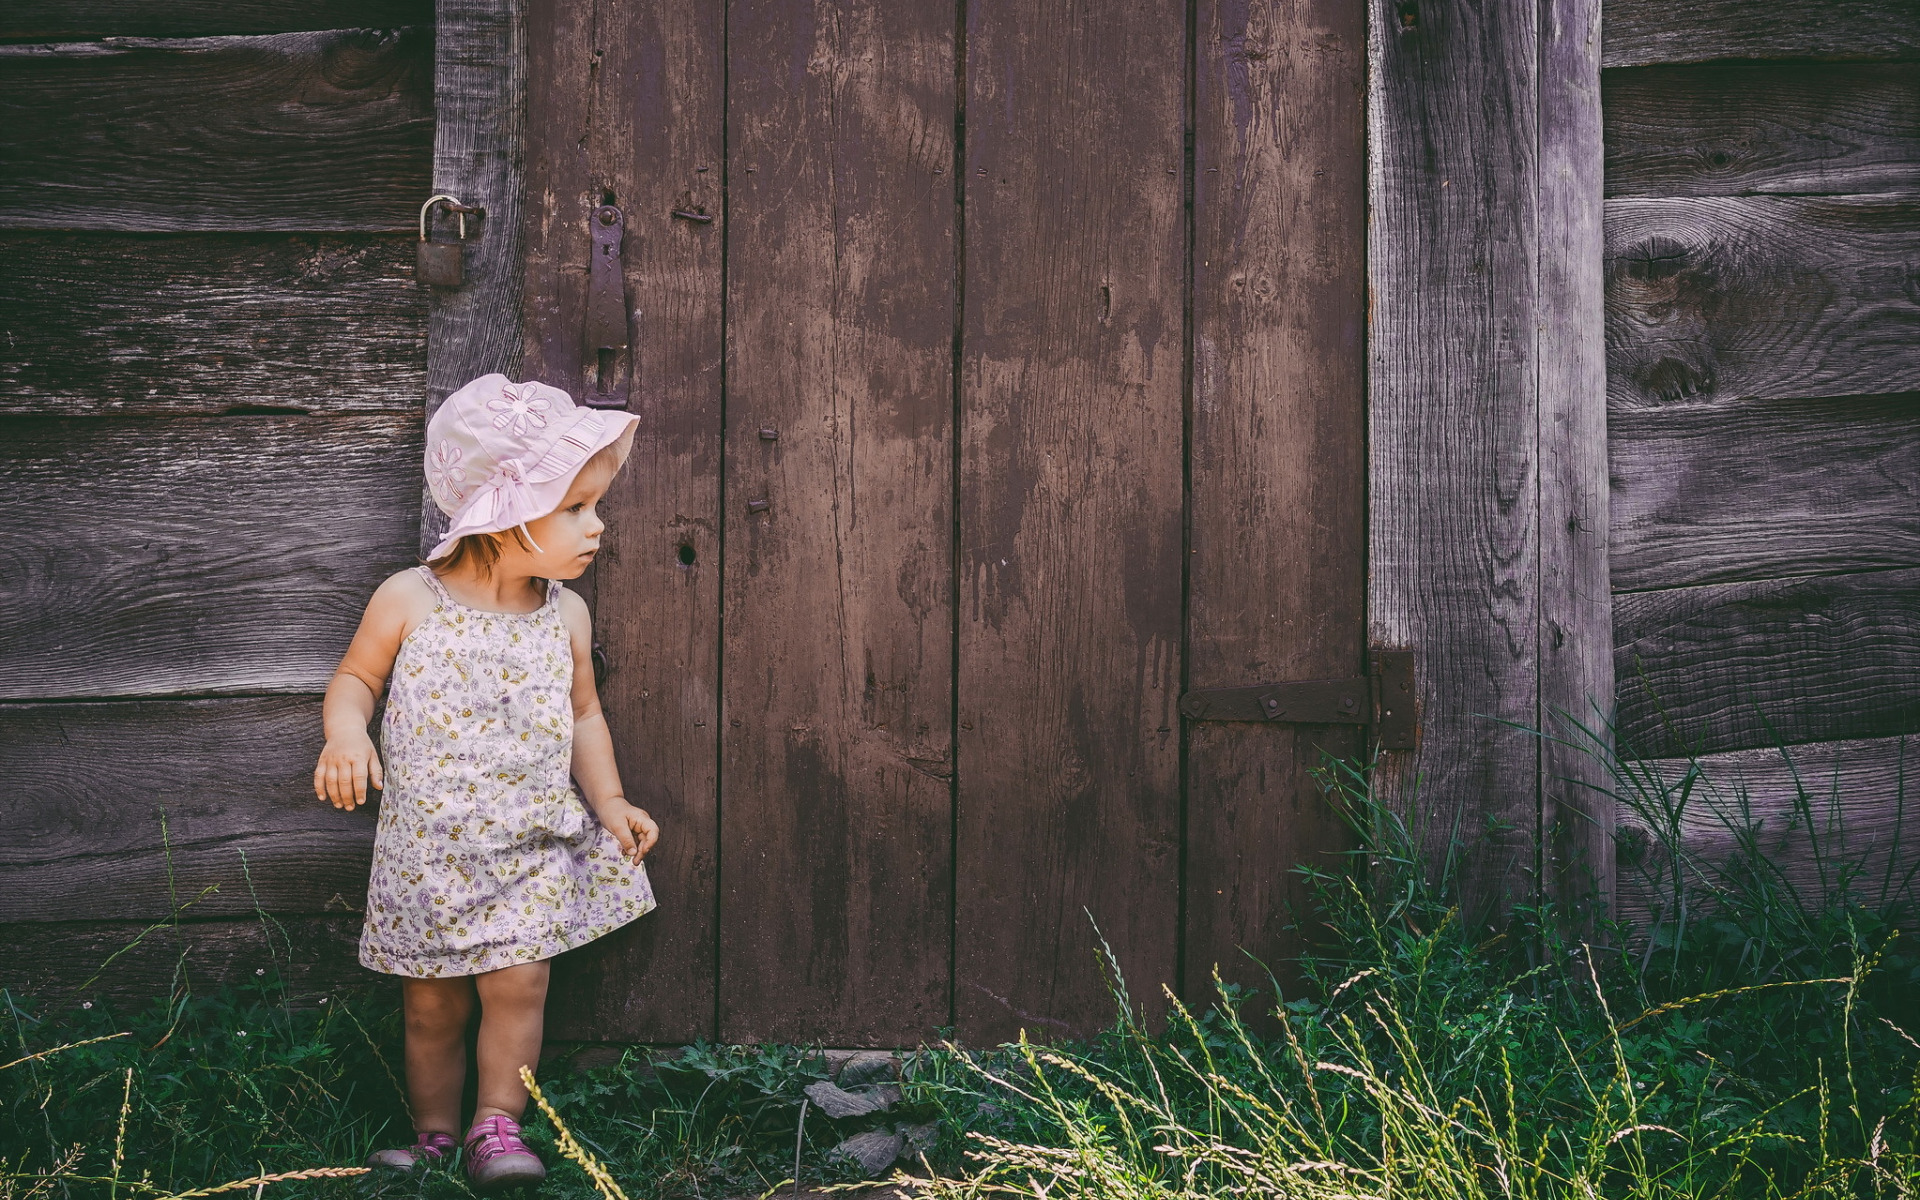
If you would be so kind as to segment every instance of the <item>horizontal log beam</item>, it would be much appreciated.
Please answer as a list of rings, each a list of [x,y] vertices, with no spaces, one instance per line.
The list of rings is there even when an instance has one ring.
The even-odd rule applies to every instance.
[[[1920,190],[1920,62],[1851,63],[1785,63],[1629,68],[1604,73],[1605,189],[1609,196],[1722,196],[1754,193],[1857,194]]]
[[[0,519],[8,526],[9,585],[0,594],[0,700],[324,691],[372,591],[385,576],[415,563],[422,431],[415,416],[343,417],[6,418],[0,422]]]
[[[1776,0],[1759,10],[1741,0],[1609,0],[1603,26],[1602,67],[1614,67],[1736,59],[1893,59],[1920,56],[1920,7],[1907,0]]]
[[[1614,607],[1621,752],[1648,757],[1897,735],[1920,729],[1920,568],[1857,574],[1707,586],[1618,595]]]
[[[254,35],[353,28],[386,28],[433,25],[433,0],[308,0],[296,5],[279,0],[119,0],[11,0],[0,12],[0,37],[8,41],[59,41],[109,37],[183,38],[217,35]]]
[[[311,996],[353,986],[394,987],[394,980],[358,966],[356,946],[361,921],[358,915],[260,920],[189,922],[158,928],[136,921],[0,924],[0,986],[25,1000],[27,1011],[40,1013],[85,1002],[108,1005],[128,1014],[172,994],[181,986],[203,995],[224,984],[259,983],[266,972],[277,971],[295,996]]]
[[[433,128],[431,31],[419,28],[395,31],[355,30],[194,39],[117,39],[106,42],[0,46],[0,217],[0,228],[115,230],[137,232],[232,231],[340,232],[413,230],[429,184]]]
[[[325,414],[420,411],[425,381],[426,289],[413,281],[413,239],[400,235],[177,235],[139,239],[76,233],[0,233],[0,328],[6,331],[9,353],[0,359],[0,414],[97,415],[213,414],[266,407]]]

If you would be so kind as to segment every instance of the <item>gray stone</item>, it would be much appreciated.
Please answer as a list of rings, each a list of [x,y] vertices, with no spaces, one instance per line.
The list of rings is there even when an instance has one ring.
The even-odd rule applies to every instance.
[[[888,1083],[896,1081],[900,1073],[900,1063],[893,1054],[882,1051],[863,1051],[850,1056],[841,1065],[835,1080],[841,1087],[850,1089],[863,1084]]]
[[[916,1154],[930,1152],[937,1141],[939,1129],[937,1121],[930,1121],[920,1124],[901,1124],[896,1126],[896,1131],[906,1139],[906,1152]]]
[[[868,1089],[857,1092],[848,1091],[829,1081],[820,1081],[806,1087],[804,1092],[811,1102],[832,1118],[852,1117],[882,1111],[892,1106],[900,1097],[899,1089],[891,1086]]]
[[[899,1134],[881,1130],[873,1130],[851,1136],[838,1145],[830,1152],[831,1156],[844,1158],[857,1163],[866,1178],[876,1178],[897,1160],[906,1144],[906,1139]]]

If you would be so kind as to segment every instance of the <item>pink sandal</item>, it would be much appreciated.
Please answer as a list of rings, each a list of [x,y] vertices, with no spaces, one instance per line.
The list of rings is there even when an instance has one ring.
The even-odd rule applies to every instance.
[[[521,1141],[519,1124],[505,1115],[494,1115],[474,1124],[466,1138],[466,1169],[470,1182],[480,1191],[492,1191],[542,1181],[546,1174],[542,1161]]]
[[[440,1162],[456,1150],[456,1143],[452,1135],[439,1131],[426,1131],[418,1133],[412,1147],[383,1149],[375,1152],[366,1160],[369,1167],[386,1167],[407,1171],[423,1162]]]

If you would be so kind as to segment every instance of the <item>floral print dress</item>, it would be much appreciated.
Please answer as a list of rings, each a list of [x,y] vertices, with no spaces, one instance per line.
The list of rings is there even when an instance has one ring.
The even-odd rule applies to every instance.
[[[613,835],[600,826],[571,778],[573,662],[568,631],[559,613],[560,582],[550,580],[544,606],[526,614],[479,611],[456,602],[430,567],[417,567],[438,598],[438,607],[403,639],[394,665],[381,732],[385,773],[359,958],[371,970],[421,977],[469,975],[546,958],[595,939],[651,910],[656,904],[644,869],[625,860]]]

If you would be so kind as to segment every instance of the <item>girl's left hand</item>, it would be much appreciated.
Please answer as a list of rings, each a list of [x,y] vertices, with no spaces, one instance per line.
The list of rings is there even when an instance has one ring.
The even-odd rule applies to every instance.
[[[630,862],[637,865],[657,842],[659,834],[658,826],[646,811],[621,800],[615,808],[600,814],[601,823],[615,838]]]

